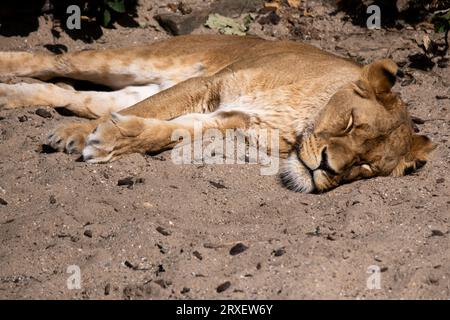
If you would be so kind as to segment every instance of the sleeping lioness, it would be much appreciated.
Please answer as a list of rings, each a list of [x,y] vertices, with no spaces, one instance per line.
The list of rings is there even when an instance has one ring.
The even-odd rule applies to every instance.
[[[21,52],[0,52],[0,75],[33,77],[45,81],[57,77],[86,80],[114,88],[114,92],[76,91],[72,88],[48,83],[34,83],[0,84],[0,106],[11,108],[42,105],[63,106],[79,116],[95,119],[91,122],[63,125],[49,135],[49,143],[53,148],[70,153],[80,153],[86,162],[107,162],[130,153],[154,153],[174,147],[177,142],[170,139],[174,129],[194,130],[194,123],[200,121],[203,129],[277,129],[279,133],[279,156],[285,159],[280,175],[285,185],[291,189],[304,192],[325,191],[347,182],[377,176],[400,176],[422,167],[435,146],[427,137],[415,134],[405,105],[392,90],[398,69],[393,61],[386,59],[363,66],[304,44],[286,41],[273,42],[256,38],[210,35],[189,35],[140,47],[106,50],[77,52],[59,55],[36,54]]]

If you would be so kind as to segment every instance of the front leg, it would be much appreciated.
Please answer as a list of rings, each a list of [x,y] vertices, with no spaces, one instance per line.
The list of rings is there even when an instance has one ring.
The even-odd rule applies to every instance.
[[[220,79],[204,78],[194,78],[183,82],[175,86],[154,95],[130,107],[120,111],[121,115],[132,115],[147,118],[166,120],[172,119],[180,116],[184,114],[195,112],[200,113],[214,110],[217,106],[220,100]],[[109,115],[104,118],[82,124],[78,123],[60,126],[50,134],[49,145],[60,151],[65,151],[69,153],[78,153],[82,151],[85,146],[87,135],[91,133],[97,125],[106,121]],[[98,104],[107,108],[109,105],[107,101]]]
[[[150,118],[144,118],[133,116],[126,116],[114,113],[112,114],[110,119],[98,125],[96,129],[87,137],[86,146],[83,150],[82,154],[84,160],[90,163],[101,163],[114,160],[126,154],[135,153],[155,153],[170,149],[177,145],[180,141],[172,138],[175,130],[182,130],[191,137],[191,141],[196,138],[196,128],[200,128],[201,135],[206,129],[217,129],[221,131],[239,128],[244,129],[248,127],[249,121],[248,116],[242,113],[234,112],[219,112],[208,114],[191,114],[180,117],[171,121],[167,121]]]

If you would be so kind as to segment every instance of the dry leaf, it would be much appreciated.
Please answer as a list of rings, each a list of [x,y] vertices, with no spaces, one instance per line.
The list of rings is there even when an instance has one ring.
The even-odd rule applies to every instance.
[[[299,8],[301,0],[287,0],[289,6],[293,8]]]
[[[431,40],[428,35],[424,35],[423,38],[423,45],[426,51],[428,51],[430,47],[432,41]]]
[[[274,11],[278,11],[280,8],[280,2],[279,0],[277,1],[268,2],[264,3],[264,7],[267,9],[273,10]]]

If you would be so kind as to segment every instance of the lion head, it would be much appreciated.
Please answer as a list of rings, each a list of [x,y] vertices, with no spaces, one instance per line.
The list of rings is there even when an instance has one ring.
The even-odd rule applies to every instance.
[[[422,167],[426,162],[429,154],[435,147],[428,137],[414,133],[411,120],[405,105],[397,94],[391,92],[398,70],[397,66],[392,60],[386,59],[364,66],[359,80],[346,85],[334,94],[319,115],[310,135],[298,137],[297,146],[287,159],[281,176],[286,186],[296,191],[307,192],[322,192],[355,180],[379,176],[402,176]]]

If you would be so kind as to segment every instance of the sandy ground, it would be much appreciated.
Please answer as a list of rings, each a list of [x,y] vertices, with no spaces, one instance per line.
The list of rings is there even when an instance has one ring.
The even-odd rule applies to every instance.
[[[75,120],[50,109],[51,118],[40,117],[34,108],[0,111],[0,254],[0,298],[113,299],[215,298],[225,299],[422,298],[450,298],[450,175],[450,115],[450,68],[434,68],[431,72],[409,68],[408,55],[422,52],[415,41],[427,34],[433,39],[441,38],[426,25],[371,31],[342,20],[344,14],[328,15],[333,9],[317,1],[308,8],[313,17],[300,17],[293,28],[284,16],[278,25],[253,23],[249,32],[265,37],[301,40],[338,54],[366,62],[390,55],[409,75],[394,87],[409,105],[412,114],[426,120],[418,129],[439,144],[431,160],[420,172],[401,178],[378,178],[349,184],[320,195],[297,194],[283,188],[274,176],[261,176],[258,165],[174,165],[170,159],[170,152],[155,156],[132,155],[110,164],[88,165],[62,153],[42,153],[41,146],[50,130],[62,123]],[[0,37],[0,50],[45,51],[44,44],[65,44],[70,50],[131,45],[169,37],[151,18],[156,12],[164,12],[166,1],[153,5],[148,1],[139,11],[139,20],[149,24],[142,28],[106,30],[103,37],[91,44],[72,40],[63,34],[58,40],[51,37],[49,20],[40,17],[40,28],[26,37]],[[81,272],[81,289],[68,290],[69,265],[78,265]],[[380,289],[368,289],[369,266],[377,266],[381,273]],[[119,180],[127,177],[142,178],[140,182],[131,187],[117,185]],[[239,242],[246,247],[240,250],[229,251]],[[200,26],[194,33],[212,32]],[[186,1],[195,7],[197,1]]]

